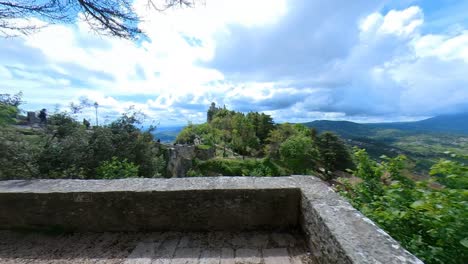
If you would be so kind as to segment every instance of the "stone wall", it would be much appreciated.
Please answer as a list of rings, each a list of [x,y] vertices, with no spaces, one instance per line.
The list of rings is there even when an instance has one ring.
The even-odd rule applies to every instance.
[[[423,263],[402,248],[399,244],[360,213],[319,179],[312,176],[293,176],[276,178],[242,177],[187,178],[161,179],[89,180],[54,180],[8,181],[0,182],[0,229],[48,229],[53,228],[62,230],[95,231],[172,230],[235,230],[282,229],[301,228],[307,238],[312,257],[319,263]]]
[[[298,221],[300,193],[295,189],[281,189],[279,190],[220,190],[206,191],[192,190],[161,192],[122,192],[118,191],[104,192],[33,193],[13,194],[0,194],[1,213],[0,220],[0,228],[13,229],[41,229],[46,230],[50,229],[85,232],[90,231],[96,232],[109,231],[191,231],[281,229],[297,226]]]

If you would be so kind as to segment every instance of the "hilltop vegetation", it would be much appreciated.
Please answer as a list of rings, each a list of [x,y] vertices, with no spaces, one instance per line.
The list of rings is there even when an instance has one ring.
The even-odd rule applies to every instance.
[[[305,174],[310,173],[322,175],[326,178],[331,177],[333,171],[344,170],[353,166],[348,150],[342,141],[336,135],[329,133],[317,134],[315,130],[300,124],[275,124],[270,116],[263,113],[251,112],[246,114],[229,110],[212,105],[207,113],[207,122],[199,125],[190,124],[181,131],[176,139],[176,143],[183,143],[193,144],[198,139],[205,145],[216,148],[219,154],[216,161],[200,162],[193,168],[192,175],[243,175],[272,176],[294,174]],[[229,168],[242,166],[244,170]],[[260,161],[251,161],[256,159]]]
[[[314,128],[318,131],[332,131],[343,137],[348,145],[366,149],[373,159],[378,159],[382,155],[393,157],[403,153],[407,157],[413,172],[422,175],[427,175],[431,167],[438,162],[438,160],[447,156],[447,152],[459,154],[454,158],[460,162],[463,162],[462,156],[468,155],[468,131],[464,130],[467,123],[466,113],[461,115],[442,116],[416,122],[372,124],[361,124],[345,121],[316,121],[304,124],[307,126]],[[459,130],[459,134],[451,133]],[[449,125],[452,120],[455,123]],[[433,128],[430,126],[434,124]]]

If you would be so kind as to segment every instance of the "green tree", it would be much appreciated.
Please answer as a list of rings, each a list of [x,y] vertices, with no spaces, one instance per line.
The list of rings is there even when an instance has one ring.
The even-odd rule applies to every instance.
[[[6,94],[0,94],[0,126],[3,126],[15,123],[16,121],[16,117],[19,112],[19,108],[17,107],[23,103],[22,98],[22,91],[14,95]]]
[[[269,134],[275,127],[273,120],[270,116],[263,113],[254,112],[250,112],[246,116],[249,122],[253,125],[256,137],[258,138],[260,143],[264,144]]]
[[[38,176],[37,158],[41,150],[40,139],[38,136],[30,135],[25,135],[24,133],[20,133],[17,129],[6,126],[4,127],[0,127],[0,179],[5,180],[23,178],[33,178]]]
[[[468,216],[467,194],[466,189],[433,188],[430,183],[434,180],[422,182],[415,182],[403,176],[405,160],[403,156],[392,158],[386,158],[380,163],[371,160],[365,151],[357,149],[355,150],[356,170],[352,173],[363,180],[352,184],[348,181],[344,180],[340,188],[341,193],[348,198],[352,204],[381,227],[411,252],[419,257],[426,263],[468,263],[468,224],[466,220]],[[451,175],[457,177],[466,169],[466,165],[455,163],[448,165],[442,161],[433,167],[431,173],[444,177]]]
[[[437,181],[442,184],[450,188],[457,189],[468,189],[468,166],[463,166],[460,162],[442,159],[431,168],[430,175],[435,176]]]
[[[280,146],[280,155],[283,162],[295,173],[299,173],[304,174],[308,168],[312,168],[313,167],[318,156],[318,152],[311,138],[303,135],[297,135],[289,138],[283,143]]]
[[[244,156],[247,155],[252,154],[251,151],[258,148],[259,144],[259,141],[255,134],[254,125],[250,122],[248,118],[242,114],[239,113],[234,115],[232,119],[232,125],[233,129],[232,136],[232,145],[234,150]]]
[[[290,137],[298,134],[304,131],[301,127],[301,125],[297,126],[289,123],[285,123],[278,125],[275,129],[270,132],[266,140],[267,144],[265,147],[265,152],[270,158],[280,159],[280,147],[283,142]]]
[[[317,146],[320,154],[320,162],[328,172],[334,172],[332,171],[338,170],[342,170],[351,169],[353,165],[351,156],[348,151],[346,147],[339,137],[334,134],[330,132],[326,132],[319,135],[316,139]],[[326,174],[331,175],[331,173]]]

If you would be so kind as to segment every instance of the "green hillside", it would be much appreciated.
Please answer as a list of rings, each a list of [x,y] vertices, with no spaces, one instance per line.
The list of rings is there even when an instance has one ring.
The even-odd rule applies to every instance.
[[[426,174],[430,167],[440,159],[446,157],[448,152],[460,155],[468,155],[468,132],[465,132],[467,114],[458,114],[460,115],[441,116],[415,122],[395,123],[367,124],[362,124],[346,121],[316,121],[305,123],[306,126],[314,128],[319,132],[330,131],[334,132],[344,138],[349,145],[366,149],[371,156],[378,159],[382,155],[393,157],[399,154],[406,154],[413,162],[415,172]],[[454,133],[454,131],[459,131],[459,133]]]
[[[468,134],[468,113],[458,113],[460,114],[444,115],[438,116],[419,121],[413,122],[382,123],[374,124],[366,124],[370,127],[382,129],[382,128],[393,129],[423,133],[445,133],[464,134]]]

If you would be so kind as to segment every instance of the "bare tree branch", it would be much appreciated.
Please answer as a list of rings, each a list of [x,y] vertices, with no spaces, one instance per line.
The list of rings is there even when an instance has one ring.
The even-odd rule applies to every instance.
[[[41,28],[43,25],[34,24],[33,18],[37,18],[48,23],[71,23],[76,21],[78,14],[82,13],[85,20],[90,26],[94,30],[99,33],[129,39],[133,39],[143,32],[137,27],[140,19],[133,8],[132,4],[133,0],[8,0],[10,1],[0,0],[0,36],[9,37],[21,34],[28,34]],[[194,7],[194,0],[148,0],[148,6],[160,11],[175,7]]]

